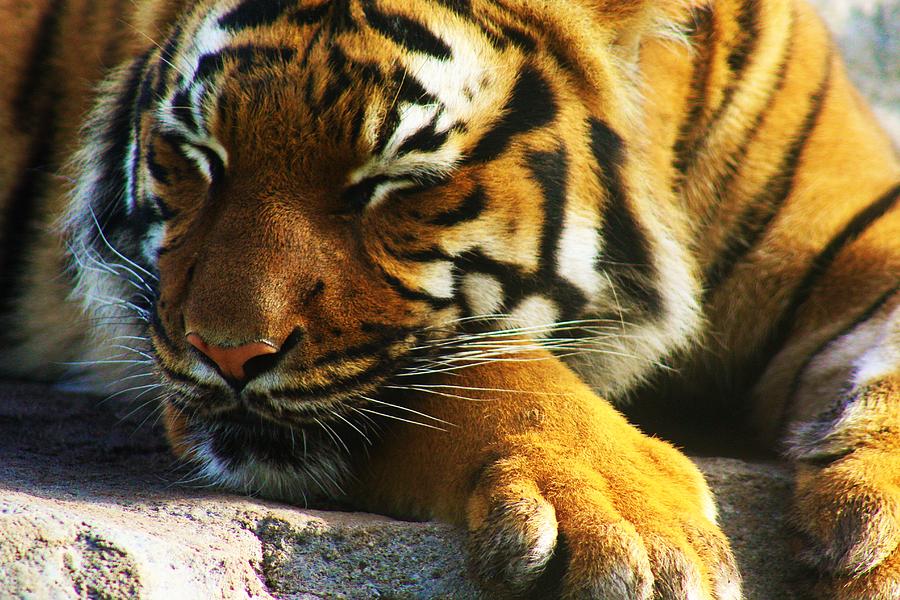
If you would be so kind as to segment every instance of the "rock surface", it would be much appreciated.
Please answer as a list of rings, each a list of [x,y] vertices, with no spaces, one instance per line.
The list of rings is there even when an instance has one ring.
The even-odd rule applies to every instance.
[[[197,598],[475,598],[478,594],[466,574],[461,533],[449,526],[432,523],[406,523],[371,515],[313,511],[228,494],[198,486],[172,460],[153,425],[122,421],[109,404],[103,405],[97,399],[32,385],[0,385],[0,598],[139,598],[170,600]],[[792,560],[783,511],[791,488],[787,471],[780,465],[711,458],[698,461],[718,495],[722,523],[732,541],[744,574],[747,599],[799,598],[805,582],[803,572]]]

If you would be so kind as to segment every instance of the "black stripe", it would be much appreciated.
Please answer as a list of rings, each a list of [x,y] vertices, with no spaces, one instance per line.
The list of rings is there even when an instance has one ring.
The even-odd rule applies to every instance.
[[[708,268],[704,276],[705,286],[704,296],[706,301],[722,282],[726,281],[732,274],[734,270],[760,241],[792,193],[795,185],[795,179],[806,145],[816,126],[826,101],[831,80],[830,57],[828,63],[829,67],[820,85],[810,100],[809,109],[800,128],[795,135],[776,172],[763,186],[761,193],[750,201],[747,207],[738,218],[736,230],[730,234],[714,263]]]
[[[296,6],[296,0],[245,0],[236,8],[219,19],[219,24],[222,28],[232,31],[238,31],[248,28],[258,27],[272,24],[280,18],[287,10]]]
[[[190,93],[188,89],[180,89],[173,97],[170,104],[171,111],[175,118],[183,124],[189,130],[195,132],[199,132],[199,126],[193,113]]]
[[[349,360],[354,360],[376,356],[385,356],[385,351],[399,340],[395,338],[381,338],[366,343],[329,352],[315,358],[312,363],[314,367],[321,367],[333,364],[340,364]]]
[[[151,199],[163,221],[167,221],[173,219],[178,213],[172,209],[161,196],[154,195]]]
[[[171,178],[168,169],[166,168],[157,161],[156,154],[156,145],[152,142],[150,142],[147,147],[146,154],[146,160],[149,173],[155,180],[164,185],[171,185]]]
[[[692,131],[697,128],[707,102],[706,96],[711,72],[711,55],[714,38],[712,34],[713,13],[711,7],[702,7],[695,11],[696,16],[689,32],[694,50],[694,58],[692,66],[692,75],[687,103],[688,107],[685,118],[680,127],[678,136],[674,145],[674,165],[677,173],[684,175],[687,169],[687,154],[688,140]],[[676,187],[680,187],[681,177],[676,183]]]
[[[353,88],[354,80],[347,74],[348,60],[346,56],[343,52],[336,44],[330,48],[327,62],[328,66],[328,71],[331,76],[331,80],[325,88],[322,94],[319,104],[319,110],[324,111],[331,107],[342,95]]]
[[[432,0],[436,3],[454,12],[463,16],[471,16],[472,12],[471,0]]]
[[[649,240],[631,210],[626,189],[620,174],[625,158],[625,150],[622,138],[599,119],[592,118],[590,122],[591,150],[597,163],[598,175],[609,199],[604,209],[604,222],[602,228],[604,251],[598,259],[597,269],[611,273],[621,290],[642,309],[656,315],[662,311],[662,300],[658,291],[653,283],[654,277]]]
[[[170,74],[174,69],[174,63],[180,37],[182,32],[181,25],[178,23],[173,31],[164,45],[156,62],[157,71],[156,76],[155,97],[161,99],[165,97],[169,84],[168,78]]]
[[[481,163],[493,160],[506,151],[514,136],[542,127],[553,121],[557,115],[557,101],[549,83],[533,66],[526,66],[520,72],[515,85],[498,121],[479,141],[467,158],[468,162]]]
[[[726,60],[730,68],[732,77],[723,90],[721,103],[713,112],[705,128],[704,134],[700,135],[690,144],[686,143],[680,155],[679,167],[682,175],[690,169],[703,146],[710,133],[715,130],[721,119],[731,105],[734,95],[742,82],[749,59],[754,52],[759,33],[758,28],[758,0],[743,0],[737,19],[741,29],[738,40]]]
[[[334,380],[324,385],[310,386],[294,388],[274,389],[269,392],[274,398],[287,398],[299,400],[310,399],[320,399],[325,396],[356,390],[368,384],[377,383],[395,373],[397,365],[395,360],[380,352],[370,356],[381,358],[376,363],[355,374],[348,377]],[[255,401],[259,401],[264,405],[269,403],[268,398],[252,395],[246,399],[251,404]]]
[[[290,14],[289,21],[302,26],[309,26],[322,22],[332,36],[342,33],[358,31],[359,27],[354,18],[350,0],[329,0],[316,7],[299,9],[296,13]],[[327,16],[327,20],[322,19]]]
[[[366,114],[366,107],[364,104],[355,108],[351,121],[349,135],[349,140],[354,146],[358,144],[361,136]]]
[[[452,257],[439,248],[435,247],[424,250],[399,252],[395,253],[391,251],[392,255],[401,260],[415,262],[425,263],[439,261],[451,261]]]
[[[364,3],[364,12],[369,25],[377,31],[395,43],[411,51],[422,53],[443,60],[452,60],[452,51],[448,45],[423,25],[407,17],[397,14],[386,14],[377,10],[373,2],[369,0]]]
[[[520,49],[526,53],[532,53],[538,51],[538,45],[537,41],[531,34],[511,25],[502,25],[502,32],[506,39],[507,39]]]
[[[554,152],[546,152],[532,151],[527,154],[525,160],[534,180],[539,184],[542,196],[543,219],[540,246],[539,270],[544,278],[555,276],[557,272],[557,249],[561,235],[567,195],[568,158],[564,148],[560,148]]]
[[[96,191],[92,199],[93,210],[106,235],[110,236],[116,233],[127,232],[116,245],[118,250],[138,262],[140,240],[133,235],[135,220],[129,218],[122,197],[128,191],[126,185],[125,160],[128,150],[128,145],[134,134],[133,129],[137,102],[149,57],[149,53],[141,56],[132,62],[128,69],[126,78],[120,91],[112,114],[105,120],[100,134],[101,142],[105,147],[98,162],[103,168]],[[103,256],[116,260],[120,259],[110,256],[111,252],[97,234],[95,238],[95,249]]]
[[[423,292],[411,289],[404,285],[398,278],[383,272],[382,275],[384,279],[401,298],[408,300],[426,303],[436,310],[444,309],[454,304],[453,298],[439,298]]]
[[[585,296],[578,288],[554,274],[541,273],[525,274],[517,264],[500,262],[487,256],[479,250],[473,250],[453,259],[458,273],[479,273],[492,276],[500,283],[503,294],[503,305],[511,310],[528,297],[537,296],[548,298],[556,302],[563,320],[574,318],[580,315],[586,302]],[[466,303],[462,307],[466,316],[476,316]]]
[[[385,175],[379,175],[365,179],[345,189],[341,196],[345,209],[341,212],[354,213],[358,213],[362,211],[370,201],[375,190],[378,186],[386,182],[394,181],[394,179]]]
[[[330,8],[330,3],[326,1],[319,5],[312,7],[302,7],[291,13],[289,17],[289,22],[302,26],[312,25],[321,22],[328,13]]]
[[[400,70],[396,73],[394,78],[398,86],[397,95],[397,100],[405,102],[424,105],[440,104],[440,100],[435,96],[426,90],[412,73]]]
[[[486,200],[485,191],[482,185],[478,184],[471,193],[466,196],[460,204],[456,208],[438,215],[430,221],[431,224],[441,226],[454,226],[459,224],[477,219],[485,209],[486,205]]]
[[[25,260],[30,248],[29,242],[38,232],[35,220],[42,208],[41,196],[47,192],[50,174],[56,172],[54,151],[56,128],[59,110],[56,103],[50,103],[40,115],[41,128],[35,132],[28,157],[15,185],[11,187],[9,196],[3,204],[5,213],[0,244],[0,314],[6,314],[12,309],[25,268]],[[8,332],[3,332],[0,337],[7,337]]]
[[[14,113],[13,123],[21,130],[44,129],[42,111],[36,108],[35,104],[41,102],[44,87],[52,84],[53,75],[56,71],[53,61],[54,54],[57,48],[57,39],[64,0],[54,0],[47,7],[36,28],[22,78],[11,100],[11,108]],[[50,93],[45,102],[50,101],[54,94]],[[50,107],[45,107],[46,111],[55,110]],[[10,85],[7,80],[4,85]]]
[[[792,18],[789,26],[788,43],[783,46],[781,56],[775,73],[776,77],[774,83],[769,91],[766,102],[761,111],[754,117],[753,122],[744,130],[745,138],[737,149],[723,166],[723,176],[712,185],[717,192],[720,201],[723,193],[727,194],[731,187],[731,183],[738,174],[739,169],[769,114],[772,110],[778,97],[783,90],[787,77],[787,69],[793,57],[793,36],[796,14],[792,12]],[[775,185],[772,178],[763,189],[769,190],[771,185]],[[800,134],[801,139],[807,134]]]
[[[736,20],[742,32],[739,43],[732,49],[727,58],[727,62],[733,74],[738,77],[744,70],[750,56],[754,50],[756,41],[759,35],[758,20],[759,0],[744,0]]]
[[[897,205],[900,194],[900,183],[874,202],[858,213],[837,233],[812,261],[807,271],[795,289],[781,315],[771,328],[770,333],[759,354],[754,371],[758,377],[762,375],[771,361],[782,349],[792,334],[794,322],[802,307],[810,298],[816,286],[843,250],[867,231],[866,230]]]
[[[283,46],[265,46],[250,44],[244,44],[225,48],[218,52],[202,55],[199,60],[195,76],[195,80],[211,80],[224,69],[226,61],[233,60],[238,63],[238,70],[243,73],[247,73],[255,67],[271,65],[278,62],[285,63],[291,62],[296,56],[296,50],[292,48]]]
[[[787,409],[795,404],[794,400],[800,388],[803,378],[813,361],[835,343],[839,340],[852,333],[858,327],[871,318],[884,307],[889,300],[900,291],[900,285],[896,285],[880,296],[854,320],[818,346],[814,351],[807,356],[800,368],[796,372],[789,389],[787,400],[782,407],[782,416],[778,422],[783,425],[787,414]]]
[[[447,141],[452,129],[448,129],[442,132],[436,132],[436,126],[437,122],[436,119],[427,126],[420,129],[416,133],[404,140],[397,152],[398,156],[416,151],[421,152],[435,152],[441,148]]]

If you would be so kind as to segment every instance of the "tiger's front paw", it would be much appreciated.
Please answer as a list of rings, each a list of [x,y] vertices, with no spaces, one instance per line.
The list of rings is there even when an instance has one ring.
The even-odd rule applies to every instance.
[[[605,448],[598,454],[574,444],[565,447],[514,442],[496,452],[488,465],[480,471],[467,507],[471,563],[480,582],[497,597],[636,599],[740,599],[740,579],[727,541],[716,525],[713,499],[700,473],[689,460],[664,442],[637,435],[634,444]]]

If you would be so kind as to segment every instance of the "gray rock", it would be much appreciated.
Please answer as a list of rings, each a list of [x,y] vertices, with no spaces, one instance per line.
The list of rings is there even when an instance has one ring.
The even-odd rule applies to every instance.
[[[29,385],[0,385],[0,598],[141,598],[167,600],[225,598],[476,598],[478,593],[466,573],[462,533],[443,524],[400,522],[374,515],[313,511],[229,494],[190,483],[190,474],[173,463],[154,425],[123,421],[95,398]],[[791,479],[783,465],[707,457],[698,461],[718,495],[722,522],[741,564],[748,599],[800,598],[806,575],[793,560],[784,517]]]

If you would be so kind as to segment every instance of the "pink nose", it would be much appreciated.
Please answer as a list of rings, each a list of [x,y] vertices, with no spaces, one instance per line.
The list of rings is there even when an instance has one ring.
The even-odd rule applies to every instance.
[[[207,344],[198,333],[189,333],[186,337],[187,341],[214,362],[225,376],[238,381],[243,381],[246,377],[244,366],[251,358],[279,352],[277,347],[265,342],[254,342],[235,347],[225,347]]]

